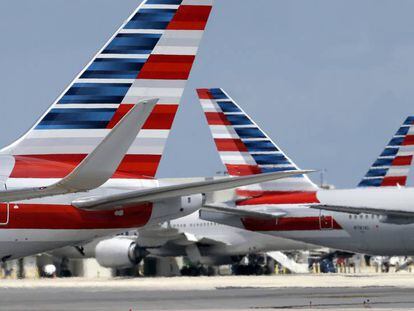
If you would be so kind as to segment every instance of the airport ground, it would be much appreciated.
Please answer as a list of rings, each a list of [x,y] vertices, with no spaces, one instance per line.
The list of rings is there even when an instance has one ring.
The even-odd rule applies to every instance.
[[[0,310],[60,310],[109,310],[218,310],[263,310],[328,309],[335,310],[346,309],[361,310],[365,309],[396,310],[414,309],[414,276],[409,273],[395,273],[391,274],[309,275],[240,276],[152,278],[110,279],[105,278],[95,279],[71,278],[72,279],[0,280]]]

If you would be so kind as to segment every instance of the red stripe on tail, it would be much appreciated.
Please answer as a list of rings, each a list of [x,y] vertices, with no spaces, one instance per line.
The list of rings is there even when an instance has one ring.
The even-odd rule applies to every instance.
[[[207,121],[209,125],[231,125],[231,123],[227,120],[226,116],[222,113],[216,112],[205,112],[205,114]]]
[[[171,30],[204,30],[210,13],[212,8],[211,6],[191,5],[181,5],[166,29]]]
[[[407,135],[404,140],[402,144],[403,145],[414,145],[414,135]]]
[[[407,177],[405,176],[396,176],[394,177],[384,177],[383,182],[382,180],[381,186],[398,186],[396,185],[404,186],[406,185]]]
[[[150,55],[147,61],[139,73],[136,79],[152,79],[183,80],[187,80],[193,64],[195,56],[191,55]]]
[[[12,178],[63,178],[73,171],[73,169],[87,156],[83,154],[70,155],[66,154],[56,154],[54,155],[33,155],[15,156],[15,165],[10,176]],[[153,178],[155,175],[161,159],[161,155],[126,155],[112,178],[126,178],[130,179],[149,178]]]
[[[62,178],[68,175],[86,156],[85,154],[76,154],[72,155],[64,154],[57,154],[53,155],[20,155],[14,156],[15,160],[15,165],[10,176],[12,178]]]
[[[131,179],[138,178],[145,178],[150,179],[154,177],[155,175],[161,159],[161,155],[136,155],[130,154],[125,156],[113,177],[114,178],[127,178]]]
[[[234,176],[245,176],[249,175],[260,174],[261,173],[261,169],[256,165],[248,165],[230,164],[226,164],[227,172],[228,170],[229,175]]]
[[[412,160],[413,156],[396,156],[392,163],[392,166],[407,166],[411,165]]]
[[[244,144],[240,139],[214,139],[216,145],[219,152],[226,151],[231,151],[248,152],[248,150]]]
[[[107,129],[113,129],[118,122],[131,110],[134,105],[132,104],[121,104],[116,111],[114,115],[110,121],[107,126]]]
[[[197,89],[197,92],[199,99],[214,99],[212,95],[211,94],[208,89]]]
[[[161,130],[167,130],[171,129],[176,113],[178,109],[178,105],[170,104],[172,105],[156,105],[145,123],[142,129]]]

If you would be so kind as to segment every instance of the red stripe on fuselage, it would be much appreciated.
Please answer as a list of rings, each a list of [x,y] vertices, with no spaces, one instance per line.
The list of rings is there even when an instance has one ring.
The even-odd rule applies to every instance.
[[[212,8],[211,6],[193,5],[180,5],[178,9],[173,18],[167,27],[167,30],[204,30],[210,13]]]
[[[9,178],[63,178],[69,174],[86,156],[85,154],[55,154],[53,155],[22,155],[14,156],[15,160],[15,165]],[[125,156],[112,178],[124,178],[133,179],[152,178],[155,176],[159,163],[161,159],[161,155],[135,155],[131,154]]]
[[[148,223],[152,212],[152,204],[149,203],[127,208],[123,210],[123,216],[116,216],[115,213],[119,214],[120,211],[84,211],[69,205],[30,204],[24,204],[10,205],[10,219],[8,224],[0,226],[0,230],[3,229],[99,229],[128,228],[141,227]]]
[[[277,219],[272,219],[266,220],[262,219],[250,218],[242,219],[243,224],[246,229],[252,231],[312,231],[325,229],[339,230],[343,228],[330,216],[325,216],[324,220],[326,223],[321,223],[320,217],[284,217]]]

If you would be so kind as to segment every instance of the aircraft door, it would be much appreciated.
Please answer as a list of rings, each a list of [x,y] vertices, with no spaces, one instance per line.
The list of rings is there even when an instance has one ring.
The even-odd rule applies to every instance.
[[[326,211],[320,210],[319,217],[320,230],[332,230],[333,228],[333,217],[330,215],[326,214]]]
[[[3,226],[8,224],[10,215],[9,214],[10,212],[8,203],[0,203],[0,226]],[[0,183],[0,187],[2,190],[6,190],[7,189],[5,184],[4,183]]]

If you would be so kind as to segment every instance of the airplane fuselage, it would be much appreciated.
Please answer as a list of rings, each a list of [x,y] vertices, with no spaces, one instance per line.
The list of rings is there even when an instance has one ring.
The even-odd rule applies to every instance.
[[[18,202],[0,204],[0,259],[7,260],[27,256],[65,246],[82,244],[100,237],[120,233],[130,229],[139,228],[172,219],[184,216],[195,211],[201,204],[201,200],[190,200],[186,197],[180,197],[152,203],[142,204],[128,208],[104,211],[87,211],[79,209],[71,205],[72,201],[79,198],[107,195],[140,189],[164,186],[172,183],[157,180],[133,179],[129,180],[111,179],[101,187],[88,192],[55,196],[39,199],[35,199]],[[7,184],[7,189],[20,188],[31,186],[52,184],[57,180],[25,180],[27,181],[8,179]]]
[[[355,206],[368,206],[380,208],[398,209],[407,208],[414,205],[414,189],[406,188],[373,188],[369,189],[331,190],[323,190],[311,193],[296,193],[284,195],[265,196],[245,201],[242,205],[262,209],[276,208],[280,211],[286,212],[287,215],[278,219],[260,219],[248,218],[244,219],[232,217],[225,218],[206,214],[202,218],[218,221],[252,231],[270,235],[352,252],[357,252],[375,255],[414,255],[414,224],[406,219],[394,219],[390,220],[385,216],[373,214],[353,214],[320,210],[309,207],[315,204],[328,204]]]

